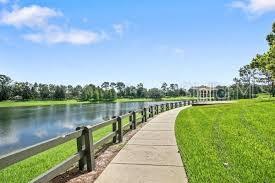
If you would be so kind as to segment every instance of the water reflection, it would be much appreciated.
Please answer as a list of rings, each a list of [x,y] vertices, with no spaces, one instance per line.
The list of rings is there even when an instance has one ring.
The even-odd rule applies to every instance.
[[[74,130],[78,126],[90,124],[90,125],[98,123],[111,118],[112,116],[124,114],[132,110],[138,109],[159,103],[160,102],[133,102],[129,103],[119,103],[97,104],[89,104],[54,106],[34,107],[0,108],[0,154],[4,154],[12,151],[26,147],[54,137]]]

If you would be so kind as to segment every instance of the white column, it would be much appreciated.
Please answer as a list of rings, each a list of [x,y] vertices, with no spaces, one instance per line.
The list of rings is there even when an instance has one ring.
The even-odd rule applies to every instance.
[[[212,87],[210,85],[210,101],[212,101],[212,97],[211,93],[212,91]]]

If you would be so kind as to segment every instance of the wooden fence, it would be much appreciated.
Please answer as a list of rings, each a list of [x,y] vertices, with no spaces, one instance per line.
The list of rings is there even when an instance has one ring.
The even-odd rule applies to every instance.
[[[77,153],[70,157],[64,161],[31,181],[34,182],[46,182],[50,180],[63,173],[70,168],[76,163],[78,162],[78,166],[80,170],[84,170],[85,164],[89,172],[95,170],[95,150],[104,145],[112,141],[112,143],[119,143],[123,141],[123,131],[127,130],[136,129],[137,124],[147,122],[147,120],[162,112],[163,112],[179,107],[193,104],[197,102],[195,99],[190,101],[174,102],[170,103],[166,103],[145,108],[130,112],[121,116],[117,116],[110,120],[91,126],[90,125],[81,127],[77,127],[75,131],[62,136],[57,137],[23,149],[0,157],[0,170],[33,156],[52,148],[65,143],[71,140],[76,139],[77,143]],[[94,132],[108,125],[112,125],[112,132],[98,141],[94,143],[93,134]],[[123,125],[122,121],[126,118],[130,119],[128,124]]]

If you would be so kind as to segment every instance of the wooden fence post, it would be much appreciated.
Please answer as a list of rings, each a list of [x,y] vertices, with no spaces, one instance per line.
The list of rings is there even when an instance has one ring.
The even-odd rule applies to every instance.
[[[86,127],[84,127],[85,145],[85,152],[87,167],[87,171],[90,171],[88,172],[95,170],[95,163],[94,150],[93,141],[92,130]]]
[[[118,132],[117,130],[118,136],[118,141],[121,142],[123,141],[123,133],[122,124],[122,120],[120,116],[117,117],[118,128]]]
[[[170,104],[166,103],[166,111],[170,110],[169,109],[169,105]]]
[[[130,116],[129,117],[129,121],[131,131],[133,128],[134,130],[133,125],[133,115],[132,111],[129,111]]]
[[[117,128],[117,123],[118,122],[112,124],[112,131],[115,132],[116,132]],[[113,143],[116,143],[117,139],[117,135],[113,137]],[[113,119],[118,118],[115,116],[113,116]]]
[[[153,106],[150,106],[150,117],[153,117],[154,115],[154,113]]]
[[[78,152],[82,151],[85,144],[85,137],[83,132],[82,130],[82,134],[81,136],[77,138],[77,150]],[[79,170],[82,171],[84,170],[85,163],[85,159],[83,156],[79,161]],[[84,127],[77,127],[76,130],[77,131],[81,129],[84,129]]]
[[[133,129],[136,129],[136,113],[134,110],[132,113],[132,125]]]
[[[155,114],[157,115],[159,112],[159,105],[156,105],[155,108]]]
[[[144,118],[144,122],[147,122],[147,108],[145,108],[143,109],[144,113],[144,117],[143,115]]]

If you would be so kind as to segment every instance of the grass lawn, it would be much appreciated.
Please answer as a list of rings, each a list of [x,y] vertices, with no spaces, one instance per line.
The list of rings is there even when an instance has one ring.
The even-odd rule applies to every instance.
[[[47,100],[41,101],[31,100],[29,101],[1,101],[0,104],[0,108],[3,107],[21,107],[40,106],[59,105],[70,105],[74,104],[93,103],[109,103],[105,101],[98,102],[80,101],[82,102],[75,100]],[[156,100],[148,98],[132,98],[134,99],[126,98],[117,99],[114,101],[110,101],[113,102],[141,102],[160,101],[175,101],[191,99],[190,97],[171,97],[169,98],[163,98],[159,100]]]
[[[57,101],[59,100],[52,100],[38,101],[33,100],[29,101],[1,101],[0,104],[0,108],[3,107],[23,107],[36,106],[40,106],[57,105],[62,105],[73,104],[90,103],[86,101],[84,102],[80,102],[76,100],[63,100]]]
[[[178,101],[192,99],[191,97],[167,97],[159,99],[143,98],[134,98],[132,99],[128,98],[124,98],[115,100],[115,102],[143,102],[158,101]]]
[[[77,152],[76,144],[76,140],[72,140],[49,150],[29,158],[0,171],[0,183],[23,183],[28,182],[63,161],[72,155]],[[96,131],[93,136],[95,142],[107,135],[112,131],[112,127],[113,126],[109,125]],[[128,118],[123,120],[123,125],[129,122]],[[139,114],[136,118],[140,118]]]
[[[183,111],[178,115],[175,128],[177,141],[180,151],[187,173],[190,183],[207,182],[274,182],[275,168],[275,155],[274,151],[275,143],[275,99],[253,99],[251,100],[242,100],[236,103],[231,104],[193,107]]]

